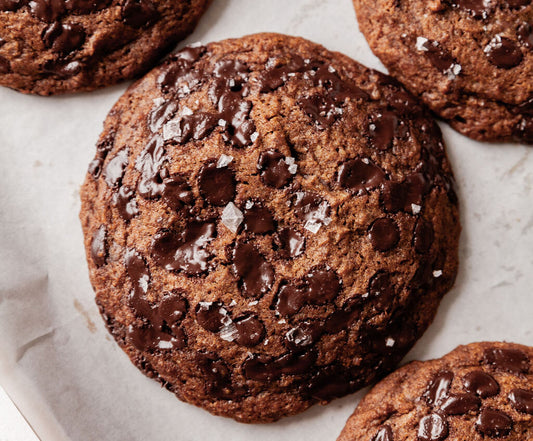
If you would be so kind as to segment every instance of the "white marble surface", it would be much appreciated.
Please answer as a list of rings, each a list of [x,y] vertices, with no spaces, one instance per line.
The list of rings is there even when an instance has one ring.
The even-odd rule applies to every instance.
[[[211,415],[201,409],[182,403],[139,372],[106,333],[93,300],[93,293],[88,279],[78,218],[79,202],[78,191],[107,111],[125,89],[126,84],[87,94],[47,98],[27,96],[2,88],[0,94],[0,381],[43,441],[128,440],[249,440],[251,436],[257,441],[280,439],[334,440],[362,393],[337,400],[326,407],[316,406],[303,414],[268,425],[244,425]],[[533,196],[533,156],[531,148],[519,145],[492,145],[473,142],[441,124],[456,176],[462,211],[461,268],[455,288],[445,297],[435,322],[406,359],[439,357],[461,343],[483,340],[506,340],[533,345]],[[372,67],[384,70],[358,31],[350,0],[215,0],[195,33],[186,42],[209,41],[261,31],[274,31],[302,36],[349,55]]]

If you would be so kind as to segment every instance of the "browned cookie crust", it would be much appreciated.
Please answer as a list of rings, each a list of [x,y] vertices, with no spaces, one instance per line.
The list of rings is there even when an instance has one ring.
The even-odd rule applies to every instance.
[[[517,344],[484,342],[461,346],[440,359],[423,362],[415,361],[394,372],[373,388],[364,398],[348,421],[337,441],[480,441],[484,440],[527,441],[533,440],[533,348]]]
[[[159,58],[193,30],[197,21],[207,6],[208,0],[0,0],[0,84],[23,92],[44,95],[69,92],[86,91],[135,77],[151,68]]]
[[[103,316],[117,341],[138,366],[186,401],[244,422],[266,422],[299,412],[317,402],[325,402],[359,389],[396,365],[432,321],[441,297],[452,285],[457,271],[458,213],[451,172],[438,127],[412,97],[389,77],[364,67],[344,56],[302,39],[273,34],[262,34],[185,49],[132,86],[110,112],[82,191],[81,215],[91,278]]]
[[[511,140],[533,144],[533,0],[372,0],[353,0],[360,26],[374,52],[388,68],[391,75],[398,79],[413,93],[418,96],[438,115],[446,120],[458,131],[476,140]]]

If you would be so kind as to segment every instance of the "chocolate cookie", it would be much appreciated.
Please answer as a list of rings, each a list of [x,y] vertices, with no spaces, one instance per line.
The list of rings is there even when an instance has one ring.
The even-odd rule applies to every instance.
[[[388,68],[392,76],[398,79],[414,94],[419,97],[438,115],[449,122],[456,130],[474,139],[487,141],[510,140],[533,144],[533,0],[378,0],[374,2],[353,0],[360,26],[374,52]]]
[[[359,405],[348,421],[337,441],[476,441],[500,439],[508,441],[525,441],[533,439],[533,348],[516,344],[483,342],[459,347],[440,359],[423,362],[413,362],[394,372],[372,389]]]
[[[452,176],[438,127],[413,98],[392,79],[306,40],[273,34],[262,34],[184,49],[131,87],[117,103],[108,117],[82,192],[82,220],[91,279],[102,313],[112,334],[134,362],[184,400],[215,413],[248,422],[272,421],[356,390],[393,368],[430,324],[442,296],[451,286],[456,276],[459,223]]]
[[[27,93],[49,95],[59,93],[90,90],[135,77],[149,69],[168,50],[192,31],[207,5],[207,0],[30,0],[0,0],[0,84]]]

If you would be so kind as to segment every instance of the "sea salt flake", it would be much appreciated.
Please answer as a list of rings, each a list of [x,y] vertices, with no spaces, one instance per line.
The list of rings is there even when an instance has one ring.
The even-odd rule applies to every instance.
[[[180,113],[184,116],[192,115],[193,113],[193,111],[189,108],[185,106]]]
[[[233,306],[237,305],[237,302],[233,299],[229,305],[229,306]]]
[[[428,39],[424,37],[417,37],[416,43],[415,46],[418,51],[428,51],[427,47],[425,46],[428,41]]]
[[[231,231],[234,233],[236,233],[240,224],[241,224],[244,218],[242,212],[232,203],[234,202],[229,202],[224,209],[222,213],[221,220],[224,225]]]
[[[149,276],[145,274],[138,280],[140,286],[143,292],[146,293],[148,289],[149,283]]]
[[[370,163],[368,162],[370,162],[368,158],[363,158],[362,161],[363,163],[368,164]]]
[[[227,123],[224,119],[219,119],[218,121],[218,125],[222,127],[224,127],[228,124]]]
[[[238,330],[233,322],[232,322],[227,325],[223,327],[222,328],[219,332],[219,336],[224,340],[229,342],[233,341],[237,338],[238,334]]]
[[[307,221],[305,225],[304,224],[304,228],[314,234],[316,234],[319,230],[321,227],[321,223],[319,222],[311,221]]]
[[[282,319],[278,321],[278,324],[285,324],[286,322],[286,320],[284,319]]]
[[[414,215],[419,214],[421,210],[421,206],[413,203],[411,204],[412,212]]]
[[[328,66],[328,72],[333,73],[337,72],[336,71],[335,68],[331,67],[333,66]]]
[[[395,343],[395,340],[394,339],[389,337],[388,339],[387,337],[386,343],[385,343],[387,347],[393,347]]]
[[[437,270],[433,271],[433,276],[434,278],[438,278],[438,277],[442,276],[442,270]]]
[[[160,340],[157,345],[159,349],[171,349],[173,346],[172,342],[167,340]]]
[[[250,136],[250,140],[253,142],[255,142],[257,139],[259,135],[258,132],[253,132]]]
[[[245,202],[245,207],[248,211],[250,209],[254,206],[254,202],[250,200],[249,200]]]
[[[233,156],[222,154],[218,160],[216,166],[218,168],[220,168],[227,167],[232,160],[234,159]]]
[[[289,173],[294,174],[296,174],[298,167],[298,166],[295,161],[295,158],[291,157],[286,157],[284,160],[284,162],[288,165],[288,169]]]

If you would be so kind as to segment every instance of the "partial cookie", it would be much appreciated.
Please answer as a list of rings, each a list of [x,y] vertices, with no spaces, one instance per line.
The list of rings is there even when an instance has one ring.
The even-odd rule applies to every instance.
[[[516,344],[482,342],[459,347],[440,359],[423,362],[412,362],[390,375],[373,388],[361,402],[349,420],[337,441],[477,441],[501,439],[507,441],[527,441],[533,439],[533,348]]]
[[[449,122],[456,130],[474,139],[488,141],[515,141],[533,144],[533,1],[528,0],[378,0],[374,2],[354,0],[359,24],[373,51],[389,70],[391,75],[398,79],[414,94],[422,99],[435,113]]]
[[[23,92],[43,95],[90,90],[135,77],[151,68],[159,58],[193,30],[197,21],[207,6],[207,0],[31,0],[0,0],[0,84]]]
[[[131,87],[109,114],[83,189],[81,215],[91,279],[103,315],[112,334],[136,365],[184,400],[247,423],[271,421],[357,390],[394,367],[432,321],[440,300],[456,277],[459,224],[452,174],[438,127],[416,101],[392,79],[308,41],[276,34],[262,34],[184,49]]]

